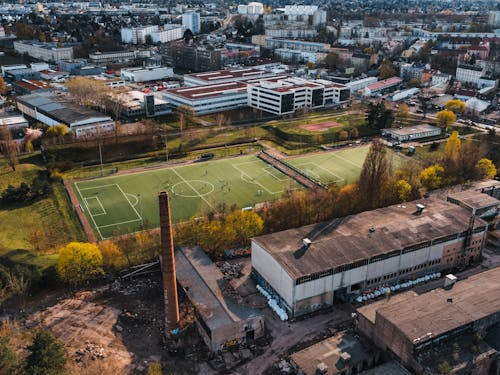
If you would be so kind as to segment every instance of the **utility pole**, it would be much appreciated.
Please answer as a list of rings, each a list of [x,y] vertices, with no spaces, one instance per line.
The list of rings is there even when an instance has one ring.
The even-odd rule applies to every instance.
[[[105,175],[104,174],[103,169],[103,163],[102,154],[101,143],[99,140],[99,152],[100,160],[101,172],[101,176]]]

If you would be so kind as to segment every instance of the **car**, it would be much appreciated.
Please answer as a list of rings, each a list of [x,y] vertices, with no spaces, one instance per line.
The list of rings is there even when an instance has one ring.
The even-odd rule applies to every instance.
[[[205,161],[213,159],[215,155],[214,153],[205,153],[201,155],[198,159],[198,161]]]

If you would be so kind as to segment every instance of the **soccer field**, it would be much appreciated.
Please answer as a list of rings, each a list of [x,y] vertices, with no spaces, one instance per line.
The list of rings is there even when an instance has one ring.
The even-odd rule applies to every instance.
[[[158,193],[162,191],[168,191],[170,197],[172,218],[173,222],[185,221],[197,214],[201,214],[210,210],[215,210],[223,203],[228,206],[235,204],[241,207],[253,206],[257,203],[274,200],[281,197],[286,190],[301,189],[301,185],[255,156],[243,156],[235,158],[200,162],[187,165],[107,177],[74,183],[74,189],[83,210],[99,239],[103,239],[122,234],[140,230],[145,222],[152,227],[159,226]]]
[[[301,171],[306,175],[326,185],[334,184],[341,186],[356,182],[359,178],[360,173],[365,159],[371,145],[358,146],[345,148],[338,150],[329,151],[291,158],[286,160],[287,163],[295,167]],[[391,159],[392,165],[397,167],[405,158],[389,150],[388,155]]]

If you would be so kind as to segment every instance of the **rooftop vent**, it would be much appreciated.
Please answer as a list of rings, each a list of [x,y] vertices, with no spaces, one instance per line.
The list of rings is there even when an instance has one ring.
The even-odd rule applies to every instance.
[[[370,234],[371,233],[375,232],[375,228],[374,227],[370,227],[369,230]]]
[[[447,298],[447,302],[450,303],[454,302],[453,301],[453,298]]]
[[[303,243],[306,248],[310,247],[310,246],[312,243],[312,241],[308,238],[304,238],[303,241]]]
[[[422,213],[425,208],[426,207],[422,204],[416,204],[416,208],[417,208],[416,214],[419,215]]]
[[[451,289],[456,282],[457,281],[457,277],[452,274],[449,274],[445,276],[444,283],[444,288],[447,289]]]
[[[319,363],[318,363],[316,367],[316,371],[315,373],[316,375],[320,375],[327,374],[328,372],[328,367],[325,363],[321,362]]]

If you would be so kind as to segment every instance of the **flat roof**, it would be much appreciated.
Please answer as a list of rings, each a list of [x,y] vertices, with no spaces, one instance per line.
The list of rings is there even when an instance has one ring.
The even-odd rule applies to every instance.
[[[253,238],[252,240],[275,258],[292,278],[296,278],[327,270],[403,249],[407,247],[463,232],[468,229],[470,214],[467,209],[434,197],[378,209],[326,222],[314,224]],[[300,255],[304,238],[312,239],[312,243],[306,251]],[[426,207],[420,215],[416,214],[416,203],[422,204]],[[485,226],[486,222],[480,219],[475,219],[475,228]],[[372,227],[376,231],[369,231]]]
[[[421,124],[423,125],[409,126],[411,127],[395,128],[385,129],[385,131],[396,134],[402,136],[416,134],[423,132],[427,132],[431,131],[440,130],[440,128],[436,126],[434,126],[427,124]]]
[[[413,292],[403,293],[399,299],[381,300],[357,309],[359,315],[370,316],[375,311],[377,316],[381,316],[389,321],[395,326],[410,340],[416,345],[434,338],[465,325],[487,317],[500,311],[500,267],[492,269],[472,276],[464,280],[456,282],[452,289],[446,290],[441,288],[419,295]]]
[[[207,85],[195,86],[178,88],[174,89],[165,90],[164,92],[174,95],[180,96],[190,100],[199,100],[211,97],[221,96],[222,95],[236,93],[246,93],[247,84],[242,82],[225,82],[227,83],[222,83]]]
[[[0,116],[0,123],[4,125],[11,126],[13,126],[23,124],[28,124],[28,121],[21,115],[10,115],[5,116]]]
[[[470,207],[477,209],[489,207],[494,206],[498,206],[500,202],[496,198],[492,197],[487,194],[479,193],[473,189],[451,194],[447,197],[464,203]]]
[[[214,82],[220,80],[237,79],[241,80],[246,78],[250,79],[261,76],[266,76],[273,75],[273,73],[263,70],[252,68],[241,68],[239,69],[232,69],[222,70],[207,72],[200,73],[186,74],[185,77],[190,77],[208,83]]]
[[[51,89],[51,85],[45,82],[37,80],[22,80],[20,81],[16,81],[15,80],[14,85],[19,86],[32,91],[43,89]]]
[[[393,85],[398,84],[402,82],[402,79],[398,77],[393,77],[383,80],[382,80],[367,86],[367,88],[373,91],[374,90],[382,89],[386,87],[389,87]]]
[[[317,343],[293,354],[290,357],[299,367],[305,375],[315,375],[318,365],[323,364],[328,368],[327,374],[339,374],[343,371],[345,371],[347,366],[361,363],[365,360],[369,360],[372,356],[371,350],[361,344],[361,342],[352,335],[346,332],[342,332]],[[348,364],[342,359],[342,355],[349,357]]]
[[[220,271],[208,257],[203,250],[198,247],[184,247],[175,249],[175,263],[177,279],[184,289],[205,323],[212,329],[223,327],[230,324],[262,315],[255,310],[247,307],[243,307],[230,300],[223,291],[223,287],[228,285]]]

